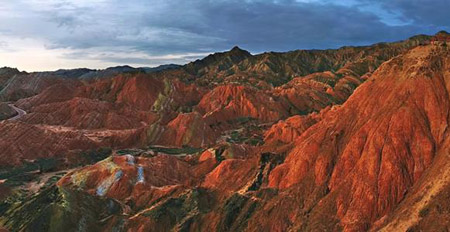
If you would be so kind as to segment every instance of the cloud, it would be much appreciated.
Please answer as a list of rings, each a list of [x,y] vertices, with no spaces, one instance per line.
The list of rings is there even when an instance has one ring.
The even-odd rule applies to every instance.
[[[122,49],[118,48],[118,49],[111,51],[105,51],[105,49],[97,49],[93,50],[91,49],[73,52],[64,53],[63,56],[64,59],[82,60],[100,60],[108,62],[120,64],[124,64],[131,63],[139,66],[151,64],[156,65],[160,65],[174,63],[186,63],[194,59],[198,59],[206,56],[210,53],[187,53],[177,54],[155,55],[149,55],[143,52],[127,52],[126,49]]]
[[[233,46],[238,45],[255,53],[266,51],[284,51],[296,49],[327,48],[335,48],[345,45],[363,45],[383,41],[395,41],[420,33],[434,33],[439,30],[448,28],[450,20],[446,12],[450,3],[446,0],[394,0],[390,1],[348,0],[339,1],[323,0],[137,0],[50,0],[46,1],[32,0],[17,0],[4,2],[0,8],[0,40],[4,42],[4,37],[19,41],[24,38],[30,38],[41,42],[44,49],[58,51],[58,57],[65,62],[73,60],[97,61],[96,66],[100,63],[134,64],[151,66],[167,62],[186,63],[193,57],[187,54],[206,54],[210,52],[226,50]],[[164,59],[174,54],[179,57],[171,59]]]
[[[380,2],[388,11],[393,12],[400,12],[401,16],[402,17],[408,20],[413,20],[413,23],[434,27],[441,27],[450,28],[450,17],[448,17],[448,11],[450,8],[450,1],[446,0],[381,0]]]

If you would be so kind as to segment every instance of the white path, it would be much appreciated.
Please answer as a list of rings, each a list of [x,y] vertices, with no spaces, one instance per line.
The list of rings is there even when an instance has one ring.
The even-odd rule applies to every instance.
[[[27,114],[27,112],[17,107],[13,104],[8,104],[10,107],[14,109],[17,113],[17,115],[11,118],[7,119],[8,120],[14,121],[19,119],[23,116]]]

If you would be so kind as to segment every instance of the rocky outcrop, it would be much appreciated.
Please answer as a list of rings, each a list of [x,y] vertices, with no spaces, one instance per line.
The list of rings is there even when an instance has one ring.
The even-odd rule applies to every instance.
[[[199,112],[203,114],[206,119],[215,124],[222,122],[237,120],[241,118],[254,118],[266,122],[275,121],[287,116],[288,114],[282,103],[278,102],[270,95],[247,86],[229,85],[217,87],[205,95],[196,107]]]
[[[139,111],[127,106],[101,101],[84,98],[75,97],[67,101],[54,103],[44,104],[31,108],[30,113],[23,117],[21,120],[28,123],[34,124],[57,125],[68,127],[73,127],[81,129],[112,129],[116,130],[121,129],[128,129],[142,127],[148,124],[151,124],[156,121],[157,117],[154,113],[151,112]]]
[[[68,172],[52,187],[36,190],[36,194],[20,197],[17,204],[8,202],[1,209],[0,224],[12,230],[69,230],[76,227],[98,231],[147,230],[170,231],[377,231],[438,230],[448,225],[447,208],[448,189],[450,185],[448,123],[450,119],[450,49],[442,44],[427,44],[428,36],[416,36],[406,41],[362,47],[352,47],[323,51],[300,51],[254,55],[235,47],[231,52],[215,54],[179,69],[151,74],[135,73],[122,74],[112,78],[62,81],[32,91],[34,95],[14,103],[27,110],[28,114],[16,121],[0,122],[0,164],[19,166],[27,160],[55,157],[72,162],[83,152],[100,147],[111,147],[112,156],[92,165],[83,166]],[[96,162],[111,153],[87,155]]]
[[[203,147],[213,145],[218,137],[218,133],[215,131],[208,125],[200,114],[196,112],[190,113],[181,113],[173,120],[167,124],[157,140],[153,142],[157,144],[173,146],[182,146]]]
[[[227,52],[213,54],[202,60],[198,60],[182,67],[188,73],[180,75],[181,78],[187,81],[196,83],[200,85],[213,86],[231,83],[238,83],[242,84],[249,83],[256,86],[263,86],[268,85],[279,86],[288,82],[294,77],[301,76],[306,76],[313,73],[326,71],[337,70],[344,68],[351,71],[358,76],[363,76],[367,73],[371,73],[380,65],[391,58],[404,52],[429,40],[431,36],[420,35],[412,37],[407,40],[393,43],[382,43],[371,46],[355,47],[343,47],[339,49],[321,50],[298,50],[284,53],[270,52],[256,55],[252,55],[246,51],[236,47]],[[261,81],[266,84],[260,84]]]
[[[64,154],[68,154],[72,150],[81,149],[85,149],[85,150],[97,147],[95,143],[85,136],[79,133],[69,131],[62,133],[57,133],[24,123],[18,122],[4,122],[0,124],[0,131],[2,139],[0,141],[0,166],[15,165],[19,165],[23,163],[25,159],[30,160],[41,158],[53,157]]]
[[[77,89],[82,83],[67,82],[63,82],[58,84],[52,85],[45,89],[40,93],[34,96],[28,98],[24,98],[17,101],[15,104],[25,110],[29,110],[33,107],[45,104],[49,104],[62,102],[67,101],[75,97],[75,93]]]
[[[161,155],[149,158],[139,157],[135,157],[131,155],[123,155],[109,158],[100,162],[93,166],[70,173],[59,181],[58,185],[67,188],[80,188],[84,191],[93,195],[110,197],[123,202],[133,202],[133,208],[140,208],[153,202],[158,200],[158,196],[162,197],[182,186],[191,186],[202,173],[196,173],[194,167],[188,163],[173,156]],[[153,189],[153,191],[147,191],[147,189]],[[176,171],[171,167],[176,167]]]
[[[327,186],[330,192],[312,212],[323,213],[324,208],[335,209],[327,212],[330,217],[335,214],[340,219],[340,223],[346,231],[363,230],[368,229],[375,220],[392,211],[405,196],[408,191],[420,178],[432,162],[437,150],[441,147],[445,138],[449,112],[447,106],[449,102],[447,85],[449,64],[449,49],[435,46],[426,46],[417,48],[386,63],[375,72],[369,81],[360,87],[342,107],[327,114],[321,121],[304,132],[295,142],[295,147],[288,155],[285,162],[274,169],[270,176],[269,186],[284,189],[292,187],[312,178],[317,186]]]
[[[320,115],[316,113],[314,113],[304,116],[298,115],[290,117],[285,120],[281,120],[277,123],[271,126],[272,127],[265,132],[264,139],[265,143],[270,144],[275,144],[282,143],[286,144],[294,142],[298,137],[310,127],[316,123],[321,120]]]
[[[306,114],[313,112],[317,112],[328,106],[343,103],[363,81],[358,76],[351,74],[327,72],[317,73],[302,77],[295,78],[283,86],[278,87],[273,90],[275,96],[286,99],[289,104],[291,113]]]

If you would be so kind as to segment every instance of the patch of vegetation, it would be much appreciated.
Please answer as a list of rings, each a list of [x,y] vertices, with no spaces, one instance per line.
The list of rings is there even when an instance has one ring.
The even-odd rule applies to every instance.
[[[220,163],[221,162],[226,159],[223,156],[224,151],[225,153],[226,147],[221,147],[215,150],[215,155],[214,153],[216,161]]]
[[[191,106],[182,106],[178,108],[177,111],[177,112],[184,113],[189,113],[193,112],[193,107]]]
[[[44,159],[40,159],[35,162],[38,165],[40,173],[53,171],[57,168],[59,163],[57,159],[55,158],[42,158]]]
[[[245,204],[248,200],[248,198],[243,196],[243,195],[238,194],[234,194],[229,198],[225,204],[224,209],[225,216],[223,222],[223,223],[224,228],[229,228],[233,223],[237,217],[238,217],[241,210],[244,206]]]
[[[17,186],[23,183],[24,182],[30,181],[34,179],[34,174],[30,173],[39,169],[38,165],[35,164],[30,162],[18,167],[6,167],[1,169],[0,172],[0,179],[7,179],[6,184],[6,185],[11,186]]]
[[[91,150],[83,152],[78,158],[76,164],[75,162],[75,167],[77,166],[81,166],[93,164],[105,159],[111,155],[112,153],[112,149],[108,147],[104,147],[95,150]]]
[[[88,229],[94,231],[100,231],[105,222],[112,216],[121,214],[121,206],[112,199],[101,199],[79,191],[70,191],[58,188],[54,185],[45,189],[38,194],[28,197],[18,204],[10,205],[6,211],[1,214],[0,221],[5,227],[11,231],[85,231]]]
[[[223,220],[219,224],[217,230],[220,231],[240,231],[244,228],[248,221],[248,220],[258,207],[258,203],[257,203],[252,200],[247,196],[235,193],[226,201],[223,210],[224,216]]]
[[[227,138],[227,142],[233,143],[237,142],[235,143],[243,142],[243,140],[238,131],[232,131],[230,135],[230,138]]]
[[[115,152],[119,155],[129,155],[138,156],[142,154],[143,152],[143,150],[137,149],[121,149],[123,150],[119,150]]]
[[[62,173],[57,173],[57,174],[49,178],[46,182],[41,188],[40,190],[43,190],[52,186],[58,182],[67,172],[60,172]]]
[[[19,189],[10,193],[8,197],[2,201],[0,203],[0,215],[5,215],[6,212],[11,206],[20,204],[22,202],[26,200],[30,193],[29,192],[29,191],[21,189]]]
[[[261,138],[250,138],[246,140],[245,143],[248,144],[253,145],[251,146],[256,146],[264,144],[264,140]]]
[[[177,222],[181,216],[182,217],[187,214],[186,210],[184,208],[185,199],[186,198],[183,197],[179,198],[170,198],[159,207],[158,207],[153,210],[146,212],[142,215],[150,217],[156,220],[160,220],[164,217],[174,217]]]
[[[153,209],[147,211],[142,215],[152,219],[160,223],[166,223],[169,225],[178,225],[178,229],[171,229],[177,231],[189,231],[189,225],[195,220],[196,216],[201,213],[205,213],[209,212],[213,204],[209,194],[205,189],[196,188],[186,192],[180,196],[170,198],[166,200],[157,206],[151,208]],[[171,228],[166,228],[168,232]]]
[[[203,148],[197,148],[186,146],[179,148],[163,147],[155,146],[149,146],[149,150],[150,149],[156,152],[159,152],[172,155],[187,154],[194,154],[199,153],[203,151]]]
[[[418,231],[417,226],[417,224],[416,224],[412,226],[407,229],[406,232],[413,232]]]
[[[56,170],[61,162],[55,158],[42,158],[31,162],[26,162],[22,165],[17,167],[16,166],[10,167],[5,167],[0,170],[0,179],[7,179],[6,185],[10,187],[19,186],[27,182],[35,180],[39,174]]]
[[[423,218],[424,217],[428,215],[430,211],[430,208],[429,207],[426,207],[422,208],[419,212],[419,216]]]
[[[259,162],[259,166],[258,170],[259,170],[252,184],[248,189],[248,191],[254,191],[259,190],[261,185],[262,185],[264,179],[268,180],[268,174],[274,168],[280,164],[284,162],[284,160],[285,156],[271,153],[262,153]],[[268,164],[268,172],[265,172],[266,169]]]
[[[251,117],[240,117],[234,120],[239,124],[245,124],[249,122],[256,121],[256,119]]]
[[[253,146],[260,145],[264,143],[263,138],[261,137],[251,136],[253,137],[247,137],[244,132],[240,132],[237,130],[235,130],[230,133],[230,137],[225,139],[228,143],[232,143],[243,144],[241,143],[249,144]]]

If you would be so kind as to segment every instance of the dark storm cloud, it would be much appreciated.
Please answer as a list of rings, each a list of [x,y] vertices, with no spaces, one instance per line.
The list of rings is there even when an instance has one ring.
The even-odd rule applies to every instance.
[[[98,16],[86,21],[74,19],[77,15],[83,16],[87,12],[97,10],[84,7],[83,9],[71,8],[62,11],[54,18],[58,25],[70,25],[70,29],[75,30],[70,40],[65,37],[55,41],[52,47],[62,46],[80,48],[100,46],[130,46],[138,50],[156,54],[191,51],[192,52],[222,50],[237,44],[254,51],[273,50],[288,50],[300,48],[325,48],[352,45],[368,44],[380,41],[391,41],[405,38],[426,29],[428,31],[436,28],[426,28],[422,25],[389,26],[381,22],[379,17],[371,12],[364,12],[353,6],[344,6],[314,2],[305,3],[293,1],[202,1],[198,0],[190,1],[171,0],[173,1],[156,1],[151,4],[146,1],[126,2],[127,5],[134,4],[137,8],[124,6],[125,2],[115,2],[116,8],[106,9],[112,12],[100,11]],[[112,20],[112,24],[107,23],[100,20]],[[78,20],[80,25],[74,25]],[[92,23],[99,27],[91,26]]]
[[[18,36],[27,37],[39,37],[44,41],[47,49],[56,49],[63,48],[75,51],[63,57],[73,59],[96,59],[111,62],[123,62],[128,61],[138,63],[152,62],[166,55],[194,53],[198,54],[230,49],[233,45],[238,45],[253,52],[259,52],[271,50],[280,51],[310,48],[334,48],[346,45],[363,45],[383,41],[395,41],[420,33],[434,33],[439,30],[448,28],[450,21],[446,11],[450,8],[449,0],[384,0],[378,1],[360,0],[324,1],[314,0],[191,0],[130,0],[126,1],[112,0],[50,0],[45,3],[36,0],[7,2],[7,8],[13,14],[17,11],[13,18],[0,15],[3,22],[0,26],[0,30],[7,30]],[[164,61],[185,62],[189,55],[182,55],[175,58],[161,59],[159,63]],[[148,55],[148,57],[119,57],[123,53]],[[117,54],[112,57],[108,55],[91,55],[99,51]]]
[[[233,4],[228,1],[221,4],[215,4],[204,9],[204,14],[211,19],[208,30],[217,37],[226,39],[224,45],[230,47],[236,43],[252,50],[288,50],[302,48],[327,48],[345,45],[355,45],[372,43],[378,41],[393,40],[403,38],[412,34],[416,28],[412,26],[394,27],[383,24],[376,15],[362,12],[356,8],[329,4],[307,3],[300,3],[289,1],[276,4],[264,2],[250,2],[243,6],[237,3]]]

